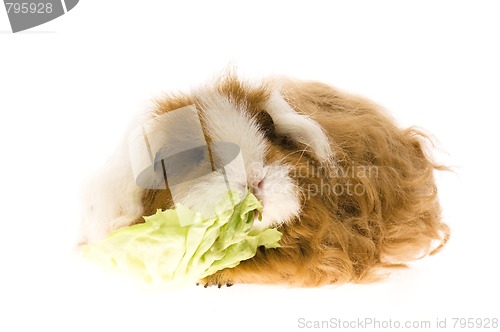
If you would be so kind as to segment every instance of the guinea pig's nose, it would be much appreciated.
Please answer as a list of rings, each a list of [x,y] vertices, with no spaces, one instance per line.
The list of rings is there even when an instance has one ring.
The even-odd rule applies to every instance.
[[[249,188],[254,195],[260,200],[262,200],[262,196],[264,188],[265,182],[264,178],[255,178],[249,181]]]
[[[262,190],[264,186],[264,178],[260,178],[254,178],[249,180],[249,185],[251,189],[260,190]]]

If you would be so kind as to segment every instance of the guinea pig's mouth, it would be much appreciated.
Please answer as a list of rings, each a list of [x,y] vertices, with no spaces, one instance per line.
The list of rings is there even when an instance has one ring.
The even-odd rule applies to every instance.
[[[261,219],[261,215],[260,211],[256,209],[256,210],[253,211],[254,214],[253,217],[254,222],[262,220]]]

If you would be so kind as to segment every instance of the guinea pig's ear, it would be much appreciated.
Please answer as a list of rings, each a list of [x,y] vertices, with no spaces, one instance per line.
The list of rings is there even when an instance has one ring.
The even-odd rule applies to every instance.
[[[274,123],[275,129],[277,135],[285,135],[298,143],[308,146],[312,151],[320,162],[325,162],[331,160],[332,156],[332,151],[329,140],[322,127],[316,122],[309,117],[305,115],[297,113],[288,103],[283,97],[278,89],[275,89],[270,95],[264,106],[266,110],[272,118]]]

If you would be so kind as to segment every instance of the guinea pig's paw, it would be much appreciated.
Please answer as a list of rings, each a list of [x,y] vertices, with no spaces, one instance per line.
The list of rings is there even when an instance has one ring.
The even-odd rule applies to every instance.
[[[210,286],[216,286],[220,288],[225,285],[226,287],[230,287],[233,286],[233,282],[230,277],[228,272],[224,270],[222,270],[210,276],[208,276],[200,280],[197,284],[198,285],[203,285],[204,289]]]

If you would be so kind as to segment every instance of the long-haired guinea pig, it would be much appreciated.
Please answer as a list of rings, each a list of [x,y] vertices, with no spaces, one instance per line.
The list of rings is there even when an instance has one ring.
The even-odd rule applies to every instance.
[[[233,268],[222,270],[200,282],[206,285],[231,285],[235,283],[283,284],[308,287],[349,282],[366,282],[378,279],[381,270],[434,253],[444,245],[449,236],[449,228],[442,222],[433,171],[442,168],[428,157],[428,138],[416,129],[400,129],[381,108],[366,99],[343,92],[322,83],[280,79],[274,79],[256,83],[243,82],[231,73],[209,85],[185,94],[171,95],[157,102],[155,109],[136,120],[135,127],[146,122],[156,127],[150,131],[167,144],[174,135],[189,135],[193,128],[180,124],[150,121],[174,111],[194,109],[199,116],[202,131],[207,143],[226,142],[238,147],[242,162],[240,172],[233,180],[252,191],[263,204],[262,221],[255,221],[255,227],[277,227],[282,234],[281,247],[274,249],[259,249],[256,255]],[[126,139],[102,170],[91,179],[86,197],[82,235],[82,242],[94,241],[119,228],[142,222],[142,216],[154,214],[157,209],[172,208],[177,202],[199,211],[205,211],[217,196],[227,190],[216,175],[176,184],[175,194],[168,188],[142,188],[138,185],[131,164],[132,156]]]

